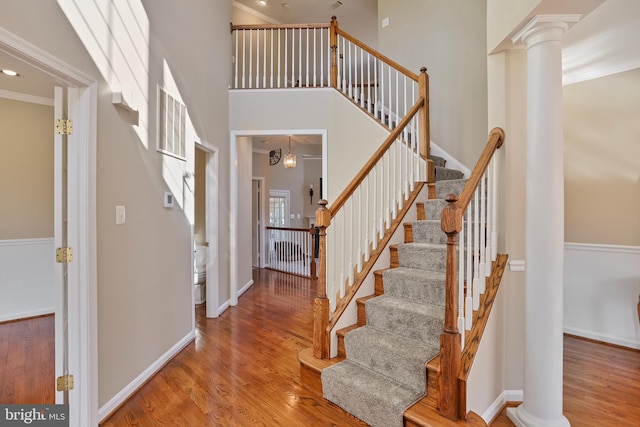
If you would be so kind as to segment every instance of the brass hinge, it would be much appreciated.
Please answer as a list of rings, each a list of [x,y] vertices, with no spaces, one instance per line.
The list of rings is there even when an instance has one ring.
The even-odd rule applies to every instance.
[[[69,391],[74,389],[74,379],[73,375],[68,374],[56,378],[56,387],[57,391]]]
[[[57,134],[62,135],[71,135],[73,131],[73,123],[71,120],[65,119],[57,119],[55,125],[55,129]]]
[[[56,262],[59,263],[69,263],[73,261],[73,249],[70,247],[63,247],[61,248],[57,248],[56,251]]]

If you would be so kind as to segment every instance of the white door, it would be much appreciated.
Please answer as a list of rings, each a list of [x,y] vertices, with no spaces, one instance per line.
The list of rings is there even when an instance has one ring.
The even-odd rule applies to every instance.
[[[69,403],[69,392],[58,387],[58,379],[69,374],[69,349],[68,316],[69,264],[68,260],[73,258],[72,251],[65,254],[65,248],[70,247],[68,236],[68,171],[68,136],[63,133],[67,132],[63,121],[67,119],[67,93],[65,89],[56,86],[54,94],[54,121],[55,125],[54,136],[54,245],[56,249],[55,278],[56,300],[55,315],[55,348],[56,404]]]

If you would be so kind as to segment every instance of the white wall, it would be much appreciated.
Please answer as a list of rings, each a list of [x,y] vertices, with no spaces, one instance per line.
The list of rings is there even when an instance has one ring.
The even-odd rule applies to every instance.
[[[327,162],[328,166],[328,194],[324,196],[331,204],[386,138],[388,132],[335,90],[331,89],[260,90],[259,91],[245,90],[231,91],[229,96],[230,106],[230,129],[239,132],[247,131],[290,130],[327,130],[328,146]]]
[[[193,219],[193,196],[181,180],[184,172],[193,172],[193,138],[187,146],[188,162],[168,158],[156,152],[156,87],[161,85],[175,89],[188,107],[193,132],[203,140],[219,147],[221,159],[228,158],[228,116],[227,93],[230,72],[227,62],[230,40],[228,26],[231,16],[231,2],[192,0],[180,3],[131,0],[122,11],[123,2],[101,2],[106,9],[98,10],[93,3],[45,2],[34,0],[8,0],[3,3],[0,26],[98,80],[97,203],[99,405],[114,407],[133,390],[132,385],[140,375],[152,375],[146,370],[192,333],[192,307],[191,223]],[[220,283],[229,283],[228,236],[228,164],[220,161],[219,221]],[[112,91],[124,86],[133,92],[134,107],[140,111],[139,124],[132,124],[130,116],[115,109],[111,102]],[[108,23],[113,28],[102,33],[114,38],[95,39],[79,12],[91,14],[89,21],[94,30]],[[126,225],[115,226],[114,208],[117,204],[126,206]],[[172,211],[162,206],[163,192],[174,191],[177,205]],[[125,46],[122,27],[137,37],[146,37],[148,41]],[[118,26],[122,16],[137,21]],[[221,302],[229,298],[228,288],[220,292]],[[107,43],[111,49],[97,46],[99,42]],[[111,61],[105,61],[104,54],[112,55]]]
[[[637,304],[640,293],[640,247],[634,246],[570,243],[565,243],[564,300],[564,330],[568,333],[614,344],[640,349],[640,324],[638,320]]]
[[[0,322],[53,313],[55,308],[54,279],[54,245],[53,238],[42,238],[38,239],[26,239],[0,240],[0,296]]]
[[[486,50],[486,1],[452,0],[444,1],[434,0],[378,0],[378,20],[389,18],[389,26],[383,28],[379,25],[379,50],[403,66],[417,73],[422,66],[427,67],[430,83],[429,91],[430,101],[431,139],[448,153],[468,168],[473,169],[487,141],[487,73]]]
[[[252,141],[251,137],[237,137],[238,153],[238,223],[238,289],[240,290],[253,283],[252,276],[252,247],[252,178],[253,174],[252,169]]]

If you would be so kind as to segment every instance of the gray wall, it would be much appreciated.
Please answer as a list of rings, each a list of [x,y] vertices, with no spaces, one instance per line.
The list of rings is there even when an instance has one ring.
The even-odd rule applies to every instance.
[[[487,71],[486,48],[486,1],[452,0],[445,1],[431,0],[378,0],[379,51],[417,74],[422,66],[427,67],[430,80],[430,101],[431,139],[443,149],[470,169],[474,166],[487,140]],[[389,25],[383,29],[379,23],[385,18],[389,18]]]
[[[57,3],[32,0],[9,0],[3,2],[0,26],[95,78],[99,82],[98,95],[97,209],[99,406],[103,406],[191,331],[192,306],[191,223],[193,216],[193,195],[186,191],[180,195],[182,204],[170,211],[163,208],[162,195],[171,186],[167,171],[193,172],[193,139],[187,145],[188,162],[167,159],[155,151],[156,87],[169,82],[166,71],[170,70],[177,89],[188,108],[195,134],[204,140],[218,146],[221,159],[228,159],[228,104],[227,99],[228,67],[220,67],[221,58],[228,58],[230,43],[228,25],[231,18],[231,3],[226,1],[142,2],[135,9],[142,21],[148,20],[149,40],[148,56],[139,59],[148,65],[148,85],[139,89],[148,92],[149,98],[138,103],[143,126],[133,126],[111,103],[113,75],[101,72]],[[219,226],[220,283],[227,284],[229,275],[228,258],[228,163],[220,160]],[[128,222],[122,226],[115,226],[114,205],[126,205]],[[113,62],[114,72],[125,72],[125,65]],[[229,298],[228,289],[220,293],[221,302]],[[71,23],[81,29],[82,22],[74,18]]]

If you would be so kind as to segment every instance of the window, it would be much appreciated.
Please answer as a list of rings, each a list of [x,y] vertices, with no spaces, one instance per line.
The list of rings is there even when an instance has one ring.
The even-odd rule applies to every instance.
[[[289,199],[290,195],[289,191],[277,190],[270,190],[269,195],[269,225],[275,227],[289,227]]]
[[[160,88],[158,89],[159,106],[159,130],[158,151],[186,161],[185,131],[186,117],[186,106]]]

